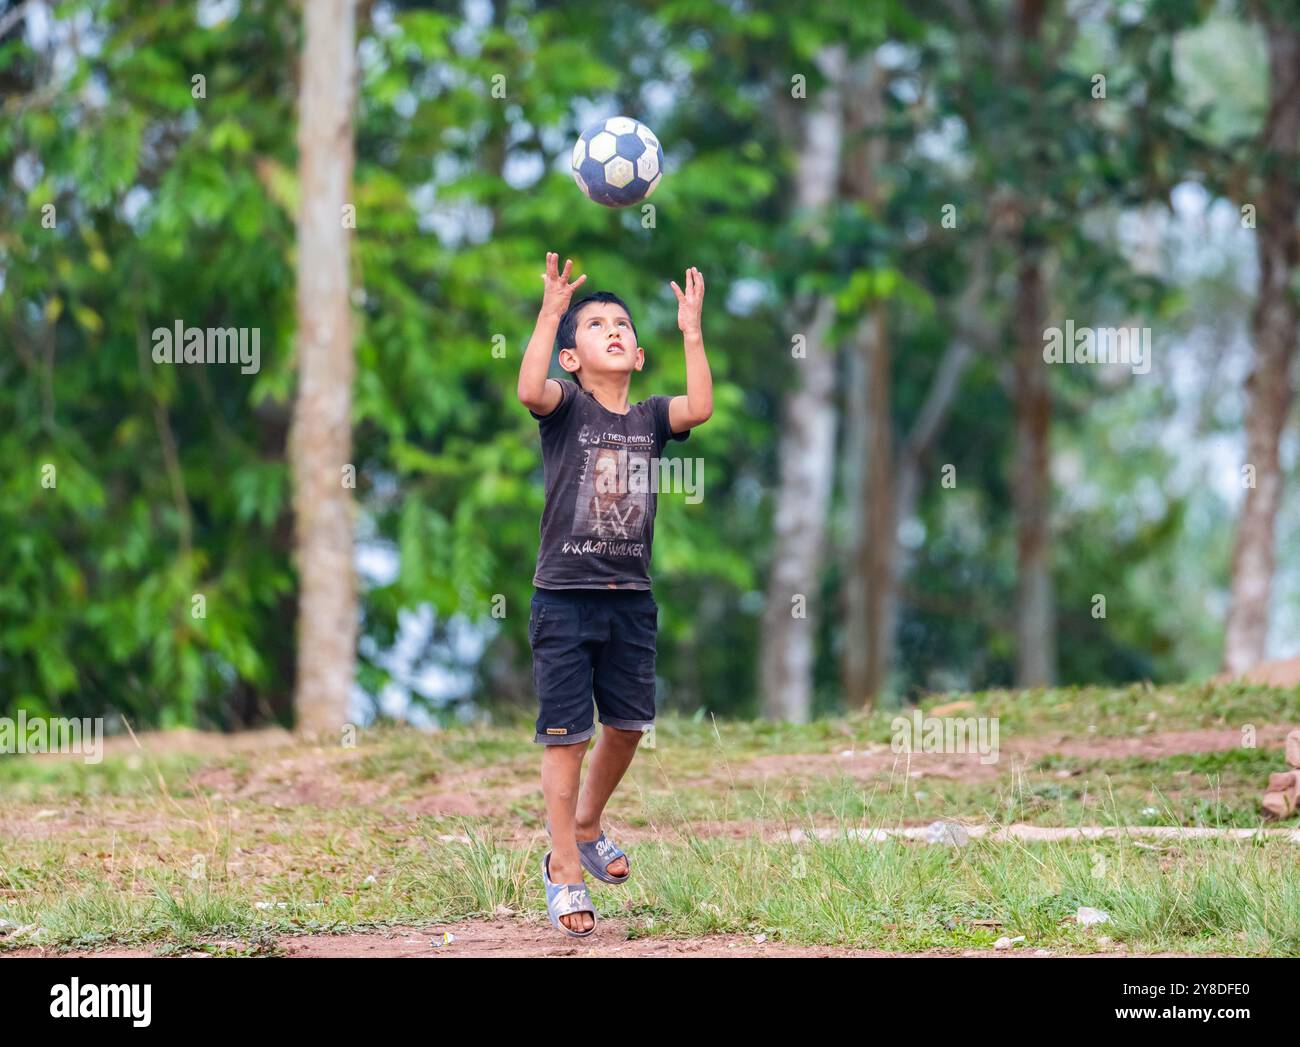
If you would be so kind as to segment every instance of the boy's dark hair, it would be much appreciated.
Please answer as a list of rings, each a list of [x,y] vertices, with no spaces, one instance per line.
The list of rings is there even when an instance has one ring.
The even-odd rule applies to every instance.
[[[587,304],[601,302],[616,304],[626,311],[636,338],[635,322],[631,318],[630,310],[624,301],[614,293],[605,291],[596,291],[571,304],[562,317],[557,330],[556,349],[573,348],[576,344],[576,330],[579,312]],[[581,383],[578,379],[576,373],[569,373],[569,377],[581,387]]]

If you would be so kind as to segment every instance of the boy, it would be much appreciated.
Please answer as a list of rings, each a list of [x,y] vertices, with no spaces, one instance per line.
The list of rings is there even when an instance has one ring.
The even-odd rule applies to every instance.
[[[570,306],[571,295],[587,276],[570,283],[571,260],[558,272],[558,255],[547,253],[542,306],[519,371],[518,397],[540,424],[546,496],[529,628],[539,706],[535,740],[543,745],[542,780],[552,847],[541,863],[550,923],[570,936],[585,937],[594,931],[596,916],[581,869],[608,883],[623,883],[631,873],[625,853],[607,839],[599,826],[605,805],[630,764],[644,728],[653,725],[657,616],[648,573],[656,502],[648,477],[668,439],[684,440],[712,415],[712,386],[700,330],[704,281],[696,268],[687,269],[685,291],[672,281],[686,356],[687,395],[656,396],[628,405],[631,372],[642,370],[645,358],[626,305],[615,295],[600,291]],[[579,795],[580,768],[595,728],[592,711],[593,692],[602,727],[585,785]],[[560,365],[573,380],[562,382],[547,377],[552,347],[558,343]]]

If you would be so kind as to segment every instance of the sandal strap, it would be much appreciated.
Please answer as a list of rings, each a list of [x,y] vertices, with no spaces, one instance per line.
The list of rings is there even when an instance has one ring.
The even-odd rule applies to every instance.
[[[552,885],[548,890],[548,905],[557,916],[583,912],[595,912],[588,892],[585,886],[571,885]]]
[[[543,865],[544,883],[548,910],[558,917],[581,912],[591,912],[594,916],[596,912],[585,883],[573,884],[555,884],[550,880],[547,870],[549,859],[549,853]]]
[[[597,840],[592,842],[598,855],[608,863],[625,856],[624,852],[607,837],[603,830]]]
[[[626,859],[626,854],[612,841],[607,838],[606,834],[602,831],[599,837],[593,841],[577,841],[580,851],[592,862],[606,866],[621,857]]]

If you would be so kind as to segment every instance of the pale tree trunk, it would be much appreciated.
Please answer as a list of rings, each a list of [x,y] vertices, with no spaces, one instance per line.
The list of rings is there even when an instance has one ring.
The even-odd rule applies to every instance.
[[[884,320],[883,312],[874,309],[861,319],[852,341],[846,348],[844,364],[845,396],[845,433],[842,458],[842,479],[844,499],[843,558],[845,573],[842,588],[843,622],[840,656],[841,684],[846,708],[867,708],[877,695],[870,682],[879,671],[875,631],[879,625],[879,587],[872,584],[873,554],[872,533],[880,528],[880,520],[871,510],[884,508],[872,500],[881,480],[888,478],[893,463],[878,461],[873,452],[888,451],[890,438],[880,441],[877,422],[881,415],[880,355],[870,345],[877,334],[877,319]]]
[[[836,422],[835,399],[835,361],[829,339],[835,311],[832,296],[818,295],[810,302],[801,302],[796,314],[804,318],[805,358],[795,360],[794,389],[786,401],[779,450],[779,486],[776,495],[773,562],[761,627],[760,684],[765,717],[803,723],[811,717],[817,610],[825,543],[825,528],[832,484]],[[825,237],[824,213],[834,198],[841,165],[843,118],[841,95],[847,57],[844,45],[831,45],[818,54],[818,64],[828,83],[815,99],[794,103],[799,108],[807,107],[807,116],[798,122],[804,129],[796,175],[796,209],[801,219],[813,222],[816,236]]]
[[[1056,670],[1055,617],[1051,573],[1050,518],[1051,497],[1049,444],[1051,411],[1047,366],[1042,357],[1045,305],[1042,253],[1022,230],[1016,296],[1013,392],[1016,413],[1013,494],[1017,528],[1016,681],[1020,687],[1048,686],[1053,682]],[[1014,56],[1021,88],[1035,93],[1040,87],[1036,59],[1045,7],[1044,0],[1021,0],[1017,7],[1020,49]],[[1022,228],[1031,224],[1033,204],[1021,208]]]
[[[896,586],[897,522],[894,497],[896,480],[892,428],[892,362],[884,309],[883,304],[877,306],[872,317],[872,335],[868,343],[868,417],[871,445],[868,460],[868,482],[864,491],[863,511],[867,517],[867,554],[865,561],[868,594],[866,688],[862,695],[862,706],[867,709],[887,686],[893,660],[896,618]]]
[[[1256,239],[1259,264],[1259,289],[1253,320],[1255,364],[1247,385],[1249,405],[1246,415],[1247,465],[1254,469],[1254,486],[1247,487],[1237,530],[1232,565],[1230,606],[1226,628],[1224,670],[1235,676],[1264,660],[1268,632],[1270,599],[1275,562],[1275,525],[1283,491],[1278,447],[1291,401],[1300,309],[1290,285],[1300,259],[1296,228],[1300,191],[1300,32],[1282,16],[1265,23],[1268,40],[1270,76],[1270,103],[1263,135],[1263,183],[1256,214]]]
[[[860,483],[855,486],[848,515],[849,570],[845,580],[845,616],[841,676],[847,708],[869,708],[887,685],[894,648],[896,609],[896,577],[897,523],[894,504],[895,482],[892,424],[892,362],[885,301],[874,301],[861,322],[849,350],[858,358],[849,372],[863,385],[849,390],[849,432],[845,453],[864,457]],[[884,137],[886,72],[868,56],[855,64],[851,81],[852,96],[847,107],[847,131],[859,141],[848,157],[848,183],[851,191],[878,211],[885,204],[879,175],[886,158]]]
[[[799,385],[787,400],[780,447],[780,478],[774,522],[774,555],[762,625],[761,682],[765,717],[796,723],[807,722],[811,716],[817,612],[825,541],[825,526],[831,488],[836,421],[834,404],[835,370],[829,334],[835,313],[831,296],[819,296],[806,336],[806,358],[798,361]]]
[[[840,462],[840,482],[843,493],[839,545],[836,554],[845,567],[844,581],[840,590],[842,628],[839,655],[839,667],[845,707],[852,708],[860,705],[865,687],[867,655],[863,641],[867,627],[867,585],[861,581],[860,558],[865,547],[867,526],[861,510],[866,488],[870,447],[867,363],[859,345],[854,344],[843,355],[844,411],[844,432]],[[869,327],[864,320],[856,334],[859,342]]]
[[[1017,280],[1013,385],[1016,415],[1013,496],[1017,527],[1017,560],[1018,578],[1016,612],[1017,685],[1023,687],[1048,686],[1054,679],[1056,665],[1054,611],[1050,556],[1050,469],[1049,442],[1051,411],[1047,366],[1042,357],[1044,318],[1041,258],[1031,250],[1023,254]]]
[[[298,391],[289,439],[299,590],[295,703],[298,730],[307,735],[337,734],[345,722],[354,675],[358,612],[353,543],[353,500],[343,478],[351,456],[351,391],[355,366],[351,333],[348,229],[344,228],[343,207],[349,203],[353,165],[352,117],[355,74],[355,0],[305,0],[298,129],[300,206],[297,236]]]

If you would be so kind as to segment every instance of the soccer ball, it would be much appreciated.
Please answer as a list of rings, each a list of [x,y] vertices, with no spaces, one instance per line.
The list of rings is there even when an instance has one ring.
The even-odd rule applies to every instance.
[[[576,184],[590,200],[611,208],[633,205],[649,197],[662,178],[663,150],[656,136],[648,127],[629,117],[617,116],[587,128],[578,139],[572,154],[572,172]]]

